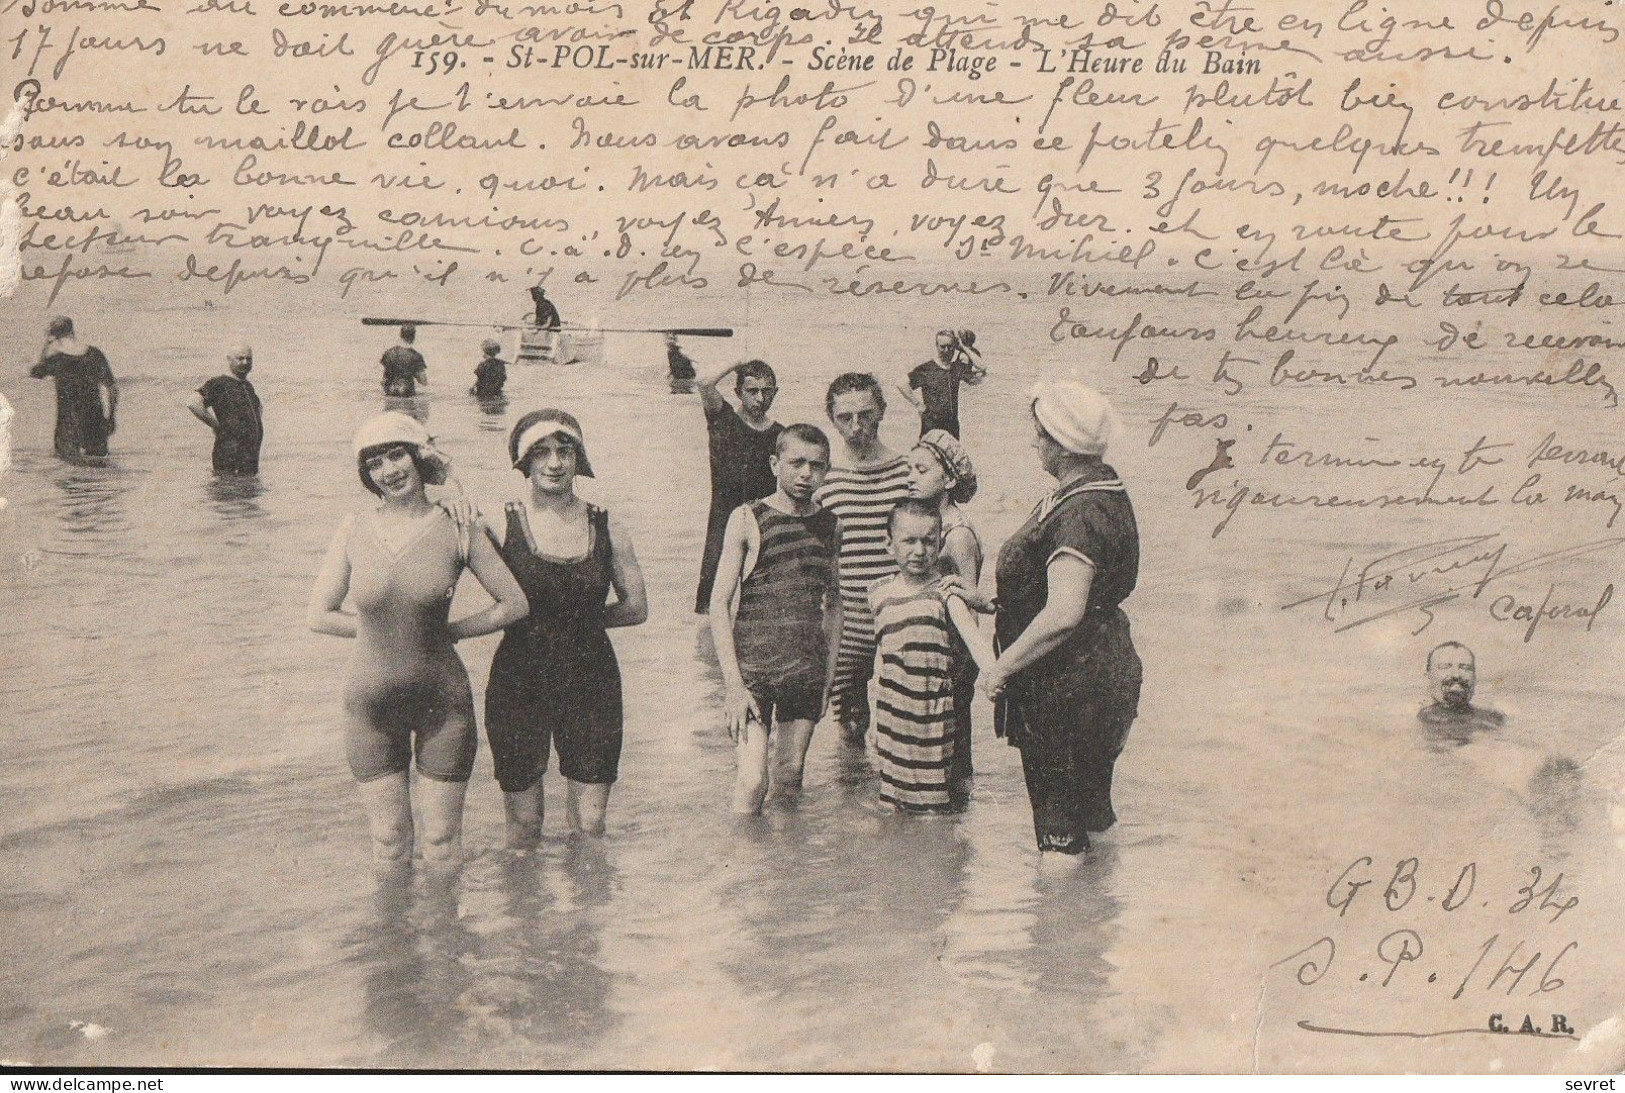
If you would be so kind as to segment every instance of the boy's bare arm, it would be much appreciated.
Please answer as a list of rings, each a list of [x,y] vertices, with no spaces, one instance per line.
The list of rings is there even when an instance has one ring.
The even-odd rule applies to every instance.
[[[697,382],[696,389],[701,398],[703,406],[707,412],[714,412],[727,403],[718,389],[723,380],[738,369],[740,362],[735,362],[718,372],[700,377]]]
[[[734,599],[742,581],[749,548],[748,538],[755,522],[747,507],[741,506],[731,514],[727,525],[710,603],[711,628],[725,687],[725,724],[731,740],[739,741],[749,719],[761,720],[760,711],[745,684],[739,667],[734,631]]]
[[[733,600],[739,588],[746,554],[742,509],[736,509],[730,515],[726,526],[709,606],[713,636],[725,687],[744,687],[738,664],[733,629]]]

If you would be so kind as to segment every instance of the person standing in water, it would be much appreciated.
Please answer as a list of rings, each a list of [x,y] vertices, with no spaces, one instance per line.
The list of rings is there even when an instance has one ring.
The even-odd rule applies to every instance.
[[[843,630],[832,682],[831,704],[842,726],[844,742],[861,746],[869,726],[869,682],[873,674],[875,632],[867,591],[876,580],[893,575],[898,570],[887,546],[887,526],[893,506],[908,496],[909,461],[880,442],[879,431],[885,412],[885,401],[878,381],[869,373],[844,373],[828,387],[825,409],[843,441],[816,500],[834,514],[840,523],[839,565]]]
[[[61,316],[51,319],[47,328],[47,340],[39,362],[30,369],[33,378],[51,377],[55,380],[57,412],[53,447],[59,457],[72,461],[105,458],[108,454],[108,440],[115,430],[119,391],[106,357],[98,347],[85,345],[76,338],[72,318]]]
[[[694,363],[680,347],[677,335],[667,332],[665,339],[670,390],[675,394],[687,393],[693,390],[697,374]]]
[[[501,555],[530,600],[530,616],[508,627],[492,663],[486,697],[486,727],[498,782],[504,793],[508,846],[517,849],[533,847],[542,834],[544,777],[551,745],[557,745],[559,773],[567,780],[567,820],[573,832],[602,835],[610,792],[617,778],[623,739],[622,680],[608,629],[639,625],[649,617],[645,583],[629,533],[608,511],[578,498],[573,487],[578,476],[593,477],[580,423],[563,410],[545,409],[524,414],[514,425],[508,444],[512,464],[529,482],[524,499],[508,503]]]
[[[1121,605],[1136,586],[1139,561],[1138,525],[1125,486],[1103,455],[1120,426],[1105,396],[1081,383],[1069,380],[1038,384],[1031,400],[1035,450],[1041,467],[1057,485],[999,551],[996,604],[959,578],[944,580],[944,593],[960,595],[974,610],[996,610],[997,661],[982,675],[982,684],[995,703],[996,730],[1020,750],[1039,852],[1075,857],[1090,849],[1090,834],[1107,830],[1117,821],[1111,797],[1114,768],[1138,710],[1143,670]]]
[[[353,447],[362,484],[382,502],[375,509],[346,519],[331,544],[312,594],[306,621],[314,632],[357,639],[344,684],[345,748],[369,818],[375,858],[382,864],[409,862],[415,837],[409,770],[416,757],[424,861],[451,863],[459,857],[463,802],[477,747],[472,694],[466,670],[454,647],[457,641],[494,632],[526,616],[526,596],[479,527],[461,528],[426,496],[425,486],[445,483],[447,466],[421,424],[401,413],[384,413],[369,420],[356,432]],[[452,596],[464,568],[471,570],[496,603],[455,622],[448,619]],[[355,612],[342,610],[347,598]]]
[[[876,716],[881,800],[905,811],[946,812],[954,808],[953,759],[956,742],[956,662],[970,657],[958,642],[939,588],[942,517],[938,504],[910,497],[898,503],[890,513],[888,542],[899,572],[874,583],[868,594],[876,625],[878,658]]]
[[[416,326],[408,324],[400,327],[399,332],[400,343],[386,350],[381,359],[383,371],[382,383],[384,394],[394,397],[410,397],[416,394],[416,384],[428,385],[426,362],[414,346],[416,333]]]
[[[216,376],[198,388],[188,406],[191,413],[214,432],[212,462],[214,473],[222,475],[254,475],[259,473],[259,458],[263,435],[262,404],[248,377],[253,365],[253,350],[245,344],[227,354],[228,374]]]
[[[769,790],[770,742],[776,731],[780,742],[782,781],[799,787],[811,736],[824,708],[840,636],[841,598],[835,562],[838,528],[834,516],[813,500],[829,466],[829,442],[820,429],[799,423],[780,432],[772,460],[776,489],[771,496],[738,506],[727,523],[711,605],[712,628],[724,681],[726,728],[737,749],[733,809],[738,814],[758,814]]]
[[[507,363],[500,358],[501,347],[500,342],[495,339],[486,339],[482,344],[482,359],[475,369],[475,382],[469,392],[480,399],[493,399],[502,396],[507,376]]]
[[[909,455],[910,473],[908,485],[911,498],[936,506],[941,516],[943,539],[939,564],[944,574],[957,575],[974,588],[979,584],[984,556],[979,537],[960,507],[974,498],[978,485],[970,456],[960,441],[943,430],[934,430],[923,435]],[[971,708],[978,671],[973,657],[961,655],[954,660],[954,708],[955,730],[951,779],[956,795],[961,793],[973,772]]]
[[[696,614],[711,611],[711,595],[728,520],[738,506],[771,495],[778,486],[771,464],[782,426],[768,416],[777,393],[776,375],[764,361],[752,360],[729,365],[725,370],[701,380],[698,386],[707,423],[712,494],[701,571],[695,601]],[[736,411],[719,391],[719,385],[732,373],[739,407]]]
[[[974,349],[975,337],[972,331],[940,330],[936,336],[936,359],[919,364],[908,375],[908,388],[898,387],[921,414],[920,435],[940,429],[957,438],[960,434],[959,409],[959,389],[961,382],[975,387],[983,382],[987,374],[979,362],[980,354]]]

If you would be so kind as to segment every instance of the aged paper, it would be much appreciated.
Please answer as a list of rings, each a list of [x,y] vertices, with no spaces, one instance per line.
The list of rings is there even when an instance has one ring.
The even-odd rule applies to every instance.
[[[2,166],[17,288],[5,307],[13,466],[0,485],[9,893],[0,1057],[40,1065],[242,1065],[825,1070],[1614,1072],[1625,1066],[1619,890],[1625,792],[1619,737],[1625,454],[1620,421],[1625,17],[1612,1],[1166,0],[966,3],[877,0],[7,0],[0,17],[15,129]],[[1070,375],[1106,394],[1124,423],[1109,452],[1139,516],[1139,585],[1125,604],[1146,676],[1114,791],[1119,822],[1069,874],[1039,863],[1019,760],[975,703],[976,790],[963,814],[915,822],[879,811],[872,757],[816,732],[802,796],[742,828],[727,815],[733,768],[711,642],[693,606],[709,486],[704,416],[667,372],[670,329],[703,378],[736,359],[766,359],[778,372],[777,420],[830,426],[824,389],[841,371],[874,372],[891,400],[882,435],[900,452],[914,445],[917,415],[899,390],[941,330],[970,331],[988,382],[961,391],[962,434],[983,486],[966,510],[986,551],[990,595],[999,547],[1052,485],[1032,450],[1031,384]],[[635,538],[649,586],[650,622],[617,632],[627,744],[603,839],[567,837],[551,774],[543,848],[509,855],[484,738],[468,798],[463,872],[448,883],[376,884],[339,728],[347,646],[305,631],[305,600],[333,529],[364,504],[349,443],[357,422],[388,407],[423,419],[490,520],[521,489],[502,444],[519,414],[551,404],[580,418],[597,476],[583,488]],[[52,385],[27,373],[55,315],[104,352],[120,391],[108,458],[85,467],[53,455]],[[243,342],[251,343],[266,438],[256,479],[216,479],[189,398]],[[397,328],[360,320],[414,320],[431,381],[407,406],[378,392],[378,361]],[[553,363],[519,364],[538,284],[568,328]],[[507,403],[481,405],[465,392],[489,336],[509,364]],[[479,697],[494,641],[461,647]]]

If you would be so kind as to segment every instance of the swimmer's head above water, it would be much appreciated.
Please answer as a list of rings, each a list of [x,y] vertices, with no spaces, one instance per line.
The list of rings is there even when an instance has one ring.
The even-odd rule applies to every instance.
[[[1429,693],[1434,703],[1453,709],[1469,710],[1476,687],[1476,658],[1470,649],[1463,644],[1451,641],[1439,645],[1429,652],[1426,664],[1426,672],[1429,683]]]
[[[369,419],[357,431],[352,442],[362,484],[373,494],[383,496],[383,491],[375,482],[368,466],[370,460],[391,449],[402,448],[408,452],[419,477],[425,485],[444,485],[447,479],[449,462],[434,446],[432,439],[422,424],[405,414],[386,412]]]
[[[1440,644],[1430,651],[1426,663],[1430,702],[1419,711],[1419,719],[1426,725],[1449,728],[1453,733],[1469,729],[1468,737],[1452,737],[1452,743],[1466,743],[1471,731],[1496,728],[1504,724],[1505,716],[1498,711],[1473,704],[1476,688],[1476,659],[1472,651],[1462,643],[1452,641]]]

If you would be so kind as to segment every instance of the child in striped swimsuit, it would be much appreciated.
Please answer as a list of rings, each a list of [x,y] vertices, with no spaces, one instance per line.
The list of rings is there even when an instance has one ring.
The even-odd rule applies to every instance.
[[[904,811],[951,812],[950,775],[954,751],[954,666],[962,651],[955,637],[938,584],[942,574],[938,564],[943,523],[938,505],[910,498],[893,508],[889,522],[889,545],[899,573],[873,583],[869,593],[877,640],[878,692],[876,703],[877,749],[880,761],[881,799]]]

